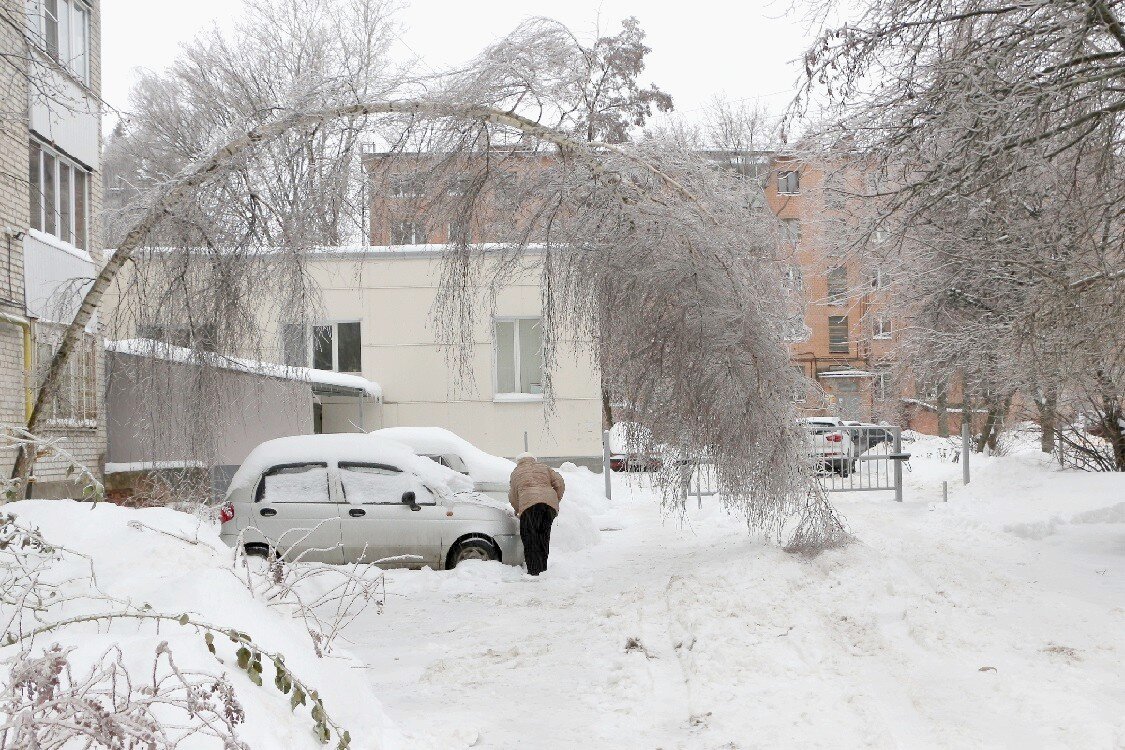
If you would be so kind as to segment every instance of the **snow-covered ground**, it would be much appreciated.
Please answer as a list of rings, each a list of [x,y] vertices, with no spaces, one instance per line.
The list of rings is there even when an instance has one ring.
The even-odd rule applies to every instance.
[[[452,572],[392,571],[387,608],[355,622],[347,634],[373,688],[412,748],[550,748],[953,747],[1125,747],[1125,476],[1060,472],[1031,450],[998,459],[974,456],[972,483],[962,488],[960,466],[949,462],[938,440],[917,441],[903,505],[886,494],[835,495],[859,543],[807,560],[760,539],[710,505],[690,512],[686,526],[665,518],[637,477],[616,476],[615,506],[597,520],[606,530],[596,546],[553,552],[549,571],[538,581],[496,563],[469,563]],[[950,481],[949,503],[941,503],[941,480]]]

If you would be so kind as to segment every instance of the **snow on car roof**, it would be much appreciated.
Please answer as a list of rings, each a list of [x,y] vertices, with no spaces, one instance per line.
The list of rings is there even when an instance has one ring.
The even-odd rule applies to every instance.
[[[266,441],[253,449],[236,472],[230,483],[231,489],[255,485],[263,471],[280,464],[349,462],[380,463],[396,467],[419,476],[426,485],[440,493],[446,492],[450,494],[471,489],[471,483],[462,475],[448,468],[415,454],[408,446],[396,441],[363,433],[342,433],[336,434],[289,436]]]
[[[471,478],[477,483],[495,483],[507,485],[515,465],[512,461],[487,453],[449,430],[438,427],[392,427],[372,431],[371,436],[393,440],[407,446],[418,454],[427,455],[456,455],[462,459]]]

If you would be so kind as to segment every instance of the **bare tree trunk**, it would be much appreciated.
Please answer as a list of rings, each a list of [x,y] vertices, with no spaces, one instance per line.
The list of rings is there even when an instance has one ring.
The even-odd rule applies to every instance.
[[[1041,430],[1041,451],[1050,454],[1054,453],[1056,446],[1055,432],[1056,426],[1057,393],[1053,391],[1044,394],[1039,394],[1034,400],[1038,413]]]
[[[480,105],[407,99],[343,105],[313,112],[297,113],[262,125],[233,139],[209,157],[179,175],[153,200],[146,213],[126,235],[110,259],[101,269],[86,293],[76,315],[68,327],[38,389],[35,402],[26,429],[34,435],[39,429],[51,394],[57,390],[71,353],[79,342],[108,288],[164,215],[173,212],[178,202],[185,199],[211,176],[253,146],[290,130],[311,126],[338,119],[361,117],[374,114],[407,114],[429,119],[451,117],[480,121],[515,128],[527,135],[555,145],[569,154],[586,158],[597,166],[600,162],[596,152],[612,151],[648,170],[682,197],[696,205],[704,216],[713,220],[709,211],[681,184],[646,160],[617,145],[583,141],[519,115]],[[34,451],[22,450],[17,455],[11,476],[26,479],[31,475],[35,458]],[[29,483],[24,481],[25,492],[30,491]]]
[[[603,381],[601,388],[603,428],[607,430],[612,428],[614,424],[614,419],[611,401],[608,389]]]
[[[937,428],[939,437],[949,437],[947,398],[945,391],[943,390],[938,393],[936,400],[937,414]]]

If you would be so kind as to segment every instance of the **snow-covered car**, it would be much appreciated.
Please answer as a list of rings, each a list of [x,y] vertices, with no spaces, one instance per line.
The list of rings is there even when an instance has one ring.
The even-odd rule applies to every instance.
[[[417,455],[409,447],[389,439],[363,434],[337,434],[279,438],[259,445],[249,455],[233,477],[221,511],[221,537],[230,545],[242,544],[249,553],[330,563],[379,562],[380,567],[414,567],[451,568],[466,560],[497,560],[514,566],[524,562],[518,522],[509,506],[474,490],[470,479],[429,459]]]
[[[630,422],[617,422],[611,427],[609,436],[610,458],[610,467],[612,472],[652,472],[659,471],[663,464],[658,457],[632,449],[638,443],[652,443],[648,439],[649,433],[642,425]]]
[[[854,467],[853,443],[850,431],[844,421],[833,417],[813,417],[800,420],[801,425],[811,438],[811,451],[815,462],[825,470],[837,472],[842,476],[848,476]]]
[[[405,445],[418,455],[430,459],[471,479],[473,491],[486,495],[499,502],[507,505],[510,475],[516,465],[510,460],[487,453],[450,431],[439,427],[392,427],[372,431],[373,436],[390,439]]]

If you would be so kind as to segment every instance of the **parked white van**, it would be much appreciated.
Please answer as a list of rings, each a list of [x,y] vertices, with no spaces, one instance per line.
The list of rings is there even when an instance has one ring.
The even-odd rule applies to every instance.
[[[524,561],[518,522],[509,506],[474,490],[470,479],[414,452],[401,443],[371,435],[352,433],[280,438],[263,443],[252,451],[233,477],[221,511],[223,540],[233,546],[242,543],[248,553],[330,563],[376,562],[382,567],[413,567],[452,568],[466,559],[496,560],[517,566]]]

